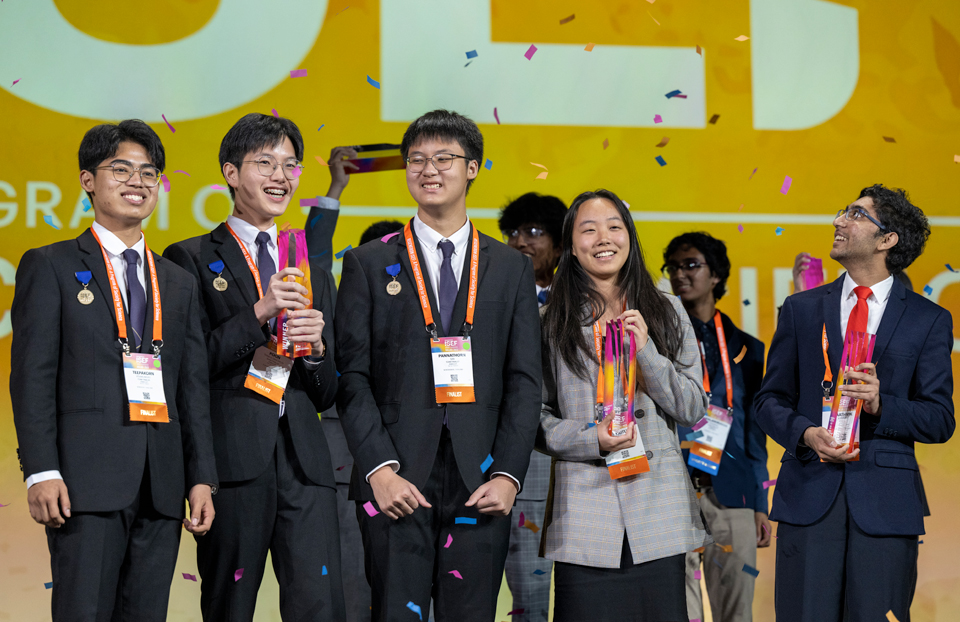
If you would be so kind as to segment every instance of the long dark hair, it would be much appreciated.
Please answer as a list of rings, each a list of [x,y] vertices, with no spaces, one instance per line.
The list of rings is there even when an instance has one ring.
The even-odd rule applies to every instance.
[[[584,379],[589,379],[584,357],[593,358],[596,352],[583,336],[583,329],[605,313],[605,302],[590,277],[573,254],[573,233],[580,206],[587,201],[594,199],[605,199],[614,204],[627,229],[630,242],[628,258],[618,274],[617,283],[621,295],[631,307],[640,311],[648,327],[649,335],[659,352],[674,362],[678,360],[682,340],[679,317],[666,295],[657,288],[646,266],[634,223],[625,205],[612,191],[601,189],[592,192],[584,192],[575,198],[564,219],[562,233],[562,252],[543,318],[542,327],[544,338],[574,373]]]

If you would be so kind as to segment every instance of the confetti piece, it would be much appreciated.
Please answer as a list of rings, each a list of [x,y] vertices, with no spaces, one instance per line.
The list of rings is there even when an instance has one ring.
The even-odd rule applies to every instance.
[[[319,198],[310,198],[308,199],[300,199],[299,202],[300,207],[319,207]]]
[[[918,543],[919,544],[923,544],[923,540],[919,540]]]
[[[661,139],[659,143],[654,146],[660,148],[667,145],[670,139],[666,136]]]
[[[720,117],[720,115],[719,114],[716,114],[712,115],[709,121],[710,124],[716,124]]]
[[[742,570],[746,573],[756,578],[759,574],[759,570],[758,570],[747,564],[744,564]]]
[[[341,466],[336,468],[337,471],[341,471],[349,465],[343,465]],[[314,220],[316,220],[315,218]]]
[[[272,113],[275,118],[279,118],[278,111],[277,113],[276,109],[271,109],[271,111]]]
[[[328,575],[328,571],[326,566],[324,564],[322,567],[322,576],[324,576]]]
[[[448,574],[452,574],[455,577],[462,580],[463,578],[459,571],[455,570],[453,570],[448,572]]]
[[[656,156],[655,160],[658,162],[661,167],[665,166],[667,164],[663,157],[661,156]]]
[[[197,579],[195,575],[193,575],[186,573],[182,573],[183,578],[186,580],[190,580],[196,582],[197,582]]]
[[[608,139],[604,139],[603,144],[603,149],[605,150],[607,149],[609,145],[609,141]]]
[[[745,41],[749,39],[750,38],[744,35],[741,35],[737,37],[733,40],[740,41]]]
[[[221,185],[215,184],[214,183],[211,187],[212,189],[217,190],[228,190],[228,188]]]
[[[681,94],[681,90],[675,90],[666,94],[665,97],[668,99],[675,97]]]
[[[691,449],[694,443],[690,441],[684,441],[680,443],[680,448],[683,449]]]
[[[699,581],[702,577],[701,572],[700,570],[696,570],[694,573],[694,579]]]
[[[653,21],[659,26],[661,25],[660,22],[655,19],[648,11],[648,16],[650,16]]]
[[[311,229],[315,226],[317,221],[322,218],[323,214],[321,213],[316,216],[312,219],[311,220],[309,224]],[[337,470],[341,470],[345,467],[343,466],[337,468]]]
[[[57,230],[59,230],[59,226],[58,228],[54,223],[53,216],[51,215],[45,215],[43,218],[44,222],[53,228]]]
[[[373,503],[369,501],[363,504],[363,509],[365,510],[369,517],[373,517],[380,513],[374,508]]]
[[[531,521],[527,520],[524,524],[523,526],[526,528],[530,529],[533,533],[538,533],[540,529],[536,524]]]
[[[484,165],[487,170],[491,170],[492,168],[493,163],[492,160],[488,159],[486,159],[485,164],[486,165]]]
[[[299,69],[290,71],[290,77],[292,78],[307,77],[308,73],[307,69]]]
[[[373,80],[368,74],[366,78],[369,84],[377,89],[381,89],[379,81]]]
[[[52,589],[53,585],[53,583],[51,582],[45,582],[44,585],[45,589]]]
[[[473,62],[472,60],[470,61],[464,65],[464,67],[468,67]]]
[[[955,155],[954,158],[954,162],[956,163],[960,163],[960,155]]]
[[[685,437],[687,441],[694,441],[699,438],[703,437],[704,435],[702,432],[698,431],[694,432],[692,432],[686,435],[686,437]]]
[[[453,538],[451,534],[448,534],[448,536],[445,546],[444,544],[444,548],[448,548],[452,545]]]
[[[786,176],[780,191],[783,194],[787,194],[791,186],[792,182],[792,177]]]
[[[422,620],[422,612],[420,607],[411,601],[409,601],[406,605],[407,608],[416,613],[417,613],[418,617]]]
[[[489,454],[480,466],[482,472],[485,473],[490,467],[494,461],[493,456]]]
[[[929,284],[924,286],[923,290],[925,294],[929,296],[932,295],[933,291],[932,287]]]
[[[324,127],[325,125],[326,124],[322,124],[318,129],[318,131]]]
[[[733,546],[731,545],[724,545],[717,543],[713,543],[715,544],[725,552],[728,553],[732,553],[733,551]]]
[[[775,231],[776,235],[778,236],[782,235],[785,230],[785,229],[781,227],[777,227]]]
[[[646,0],[648,3],[652,4],[657,0]]]
[[[234,574],[234,578],[235,582],[238,582],[242,577],[244,572],[244,568],[240,568],[236,570]]]
[[[567,17],[560,20],[558,24],[563,25],[575,19],[575,14],[571,14],[571,15]]]
[[[521,609],[515,609],[511,611],[508,612],[507,615],[520,615],[524,613],[526,609],[522,608],[519,608]]]
[[[744,346],[740,352],[734,359],[734,364],[738,364],[742,361],[745,356],[747,352],[747,348],[748,347]]]
[[[535,45],[531,45],[525,53],[524,56],[530,61],[538,49]]]
[[[171,132],[175,134],[176,130],[168,120],[166,118],[164,114],[161,115],[164,121],[167,125]]]
[[[0,504],[0,508],[7,507],[12,504]]]
[[[161,174],[161,180],[164,190],[164,192],[169,193],[170,191],[170,182],[168,178],[167,178],[165,174]]]
[[[701,46],[697,45],[696,48],[696,53],[702,57],[702,50]]]
[[[455,517],[455,524],[463,524],[476,525],[478,520],[474,518],[464,517]]]
[[[882,136],[883,140],[889,143],[896,143],[896,142],[895,138],[886,136]]]
[[[540,569],[537,569],[533,571],[534,576],[535,575],[539,575],[538,576],[546,574],[546,572]]]
[[[742,301],[742,303],[744,306],[748,306],[751,304],[749,300],[747,299],[746,299]]]
[[[751,180],[755,173],[757,172],[758,168],[759,167],[755,167],[752,172],[748,179],[748,181]]]
[[[777,480],[775,479],[771,479],[773,480],[768,480],[763,482],[763,487],[765,490],[776,485]]]
[[[525,522],[525,517],[523,512],[520,512],[518,527],[523,527]]]
[[[888,622],[899,622],[899,621],[895,615],[892,611],[893,610],[889,610],[886,615]]]
[[[736,459],[733,455],[726,451],[724,453],[730,457],[731,459],[736,460]]]
[[[741,204],[738,209],[738,211],[742,211],[744,206],[744,204]]]
[[[327,167],[330,165],[320,156],[315,156],[315,159],[323,166]]]
[[[89,211],[92,207],[92,205],[89,200],[90,199],[84,198],[82,202],[82,203],[85,207],[84,208],[84,212],[85,212]]]
[[[590,52],[594,49],[595,45],[594,43],[590,42],[589,42],[585,48],[584,47],[585,51]]]
[[[547,167],[541,164],[530,162],[531,165],[539,167],[544,169],[547,170]]]
[[[183,170],[175,170],[174,173],[180,173],[188,176],[189,178],[191,175],[189,173]]]
[[[467,51],[466,54],[466,59],[470,59],[478,57],[478,54],[475,49],[471,51]]]
[[[739,224],[738,225],[738,229],[739,233],[743,233],[744,228],[742,224],[743,223]]]
[[[662,119],[661,115],[657,114],[654,117],[654,123],[658,124],[662,122]]]
[[[352,245],[349,245],[343,249],[335,254],[336,259],[341,259],[345,253],[353,248]]]
[[[495,107],[494,110],[494,116],[496,121],[499,126],[501,123],[499,119],[498,114],[497,107]]]
[[[594,422],[590,422],[589,424],[588,422],[586,429],[588,429],[593,427],[597,424]]]
[[[950,264],[945,264],[945,267],[951,272],[957,273],[957,270],[953,269]]]
[[[382,243],[387,243],[388,241],[394,237],[399,235],[400,233],[401,232],[397,231],[386,235],[381,238]]]
[[[548,175],[548,172],[544,171],[546,172],[541,172],[541,173],[537,175],[536,179],[546,179]]]
[[[21,80],[19,79],[15,80],[14,80],[11,86],[15,85]]]

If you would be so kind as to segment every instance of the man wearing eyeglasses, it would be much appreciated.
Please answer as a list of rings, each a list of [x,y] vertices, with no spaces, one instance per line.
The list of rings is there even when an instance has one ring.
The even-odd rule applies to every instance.
[[[891,612],[900,620],[907,620],[917,581],[918,536],[924,533],[922,501],[914,443],[944,443],[955,432],[951,355],[953,342],[951,313],[910,290],[894,277],[920,256],[930,232],[927,219],[902,190],[876,185],[863,189],[857,200],[839,211],[833,223],[833,244],[829,255],[848,271],[834,282],[788,297],[783,305],[757,404],[759,422],[764,431],[785,448],[774,496],[771,518],[778,521],[775,599],[777,621],[879,620]],[[836,443],[824,425],[824,397],[833,395],[832,382],[840,383],[843,394],[862,400],[858,450]],[[877,335],[872,360],[853,369],[839,367],[845,334],[853,330]]]
[[[331,315],[335,284],[331,274],[311,262],[312,307],[305,287],[287,278],[304,276],[293,266],[279,270],[276,218],[283,216],[298,187],[304,144],[298,127],[288,119],[253,113],[243,117],[226,133],[220,148],[220,166],[234,202],[233,214],[213,232],[169,246],[163,254],[190,272],[200,285],[201,318],[209,355],[210,405],[218,472],[222,486],[218,494],[218,527],[197,542],[198,567],[201,575],[201,608],[204,620],[252,620],[269,550],[280,587],[280,607],[283,620],[344,620],[336,489],[327,442],[317,413],[333,405],[337,388],[337,376],[332,353],[332,324],[325,321]],[[289,312],[287,326],[292,341],[310,343],[313,354],[292,360],[275,355],[276,318],[283,309]],[[255,367],[273,369],[282,396],[272,397],[256,388]]]
[[[703,619],[703,609],[699,578],[701,562],[714,620],[718,622],[749,622],[752,618],[754,578],[743,571],[743,564],[756,567],[757,548],[769,546],[771,539],[766,492],[762,483],[768,479],[766,437],[756,422],[754,402],[763,374],[764,343],[739,329],[728,316],[717,309],[716,304],[724,295],[731,267],[724,242],[705,233],[691,232],[675,237],[664,250],[663,273],[688,313],[701,350],[705,388],[710,399],[711,414],[717,410],[730,416],[730,424],[719,461],[689,459],[689,453],[697,454],[696,448],[683,449],[709,532],[720,546],[733,546],[737,563],[731,562],[731,556],[719,546],[709,546],[701,553],[687,553],[687,602],[689,619]],[[695,432],[691,428],[677,427],[681,442]]]
[[[28,251],[20,261],[13,304],[10,391],[29,510],[35,521],[45,526],[52,567],[52,620],[164,621],[183,527],[199,537],[208,531],[214,518],[212,494],[217,484],[209,411],[205,348],[199,323],[186,321],[200,313],[196,285],[182,269],[152,253],[140,228],[155,208],[166,153],[155,130],[137,119],[95,126],[86,133],[79,148],[80,181],[94,211],[94,224],[77,238]],[[190,503],[190,517],[184,520],[184,497]]]

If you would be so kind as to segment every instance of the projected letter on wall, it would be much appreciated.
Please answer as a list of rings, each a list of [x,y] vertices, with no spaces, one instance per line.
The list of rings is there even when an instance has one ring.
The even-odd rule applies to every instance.
[[[313,47],[326,13],[327,0],[283,0],[283,18],[279,24],[265,19],[266,4],[256,0],[221,0],[217,11],[203,28],[184,39],[160,45],[128,45],[96,39],[76,29],[60,14],[52,0],[7,3],[0,24],[0,57],[7,73],[23,77],[14,88],[6,82],[0,86],[16,96],[42,107],[72,116],[100,119],[140,118],[152,122],[161,122],[162,113],[169,119],[183,120],[213,115],[242,105],[265,93],[282,81]],[[109,79],[91,80],[91,64],[112,63]]]

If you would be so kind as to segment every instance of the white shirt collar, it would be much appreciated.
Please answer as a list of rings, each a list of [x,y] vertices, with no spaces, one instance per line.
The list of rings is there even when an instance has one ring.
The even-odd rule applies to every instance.
[[[104,249],[112,256],[122,257],[123,252],[128,248],[125,243],[118,238],[115,234],[107,229],[95,220],[92,225],[92,229],[96,232]],[[145,247],[145,239],[141,231],[140,238],[131,248],[137,252],[138,256],[138,264],[142,265],[144,259]]]
[[[894,278],[891,274],[888,278],[870,287],[872,294],[867,300],[871,298],[880,303],[885,303],[891,292],[894,280]],[[846,299],[852,296],[857,297],[853,290],[858,286],[846,272],[842,290],[842,299]]]
[[[227,223],[244,243],[249,247],[255,247],[257,243],[256,241],[257,235],[261,232],[258,228],[247,222],[231,214],[227,219]],[[270,237],[270,244],[273,248],[277,248],[277,227],[274,223],[266,232]]]
[[[445,239],[454,243],[454,253],[458,255],[464,252],[470,236],[470,223],[469,218],[460,229],[450,236],[446,238],[424,223],[419,217],[419,215],[415,215],[413,223],[414,233],[420,241],[425,250],[436,251],[440,242]]]

